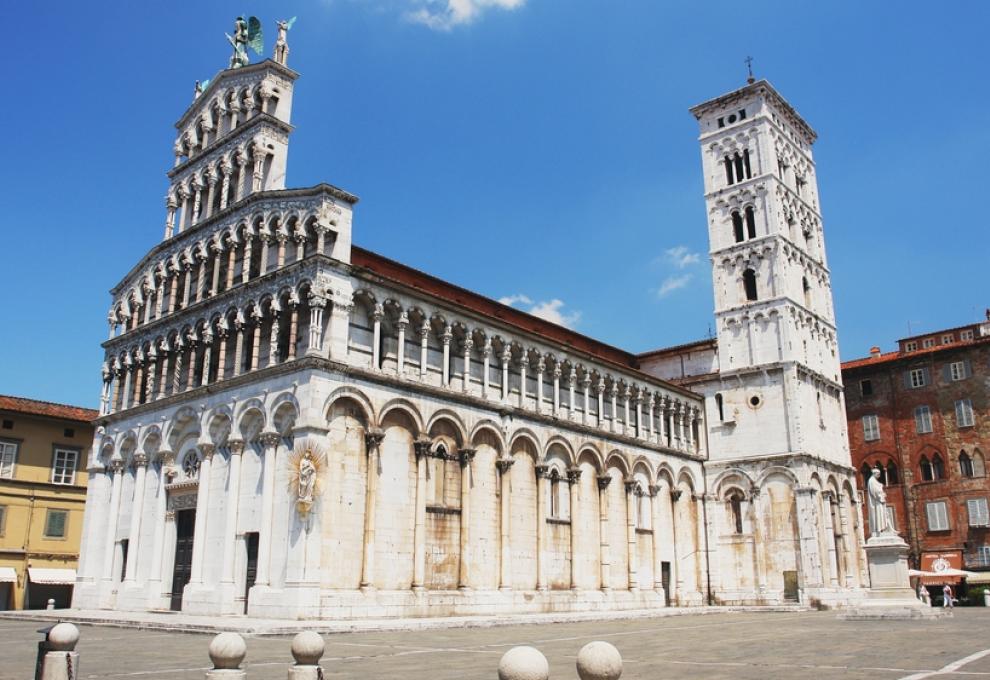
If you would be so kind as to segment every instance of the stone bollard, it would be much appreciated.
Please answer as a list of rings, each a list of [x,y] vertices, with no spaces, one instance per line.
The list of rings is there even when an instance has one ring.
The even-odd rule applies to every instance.
[[[49,610],[54,610],[55,608],[55,602],[54,598],[51,598],[47,600],[46,609]]]
[[[43,657],[39,676],[40,680],[71,680],[78,677],[79,653],[74,651],[79,638],[79,630],[75,625],[68,623],[58,623],[49,630],[46,641],[48,650]]]
[[[319,662],[325,650],[325,642],[320,635],[312,631],[299,632],[293,639],[291,646],[291,652],[295,660],[295,665],[288,670],[288,680],[323,680],[323,672]]]
[[[984,598],[984,606],[986,607],[990,607],[990,589],[986,589],[988,590],[984,590],[983,594]]]
[[[498,680],[547,680],[549,676],[549,668],[547,660],[540,651],[530,646],[518,646],[511,649],[502,656],[498,666]]]
[[[206,672],[205,677],[209,680],[243,680],[246,676],[245,671],[239,668],[246,655],[246,644],[244,640],[239,634],[231,632],[224,632],[215,636],[208,648],[210,658],[214,665],[213,669]]]
[[[601,641],[594,641],[584,646],[578,654],[576,666],[579,678],[583,680],[616,680],[622,675],[622,661],[621,656],[617,648],[609,643]]]

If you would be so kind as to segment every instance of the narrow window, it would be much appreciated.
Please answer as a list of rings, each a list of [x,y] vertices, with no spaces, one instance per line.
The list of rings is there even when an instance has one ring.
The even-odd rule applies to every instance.
[[[717,118],[717,122],[718,128],[724,128],[725,124],[724,117]]]
[[[929,531],[945,531],[949,529],[947,509],[945,501],[934,501],[926,503],[926,512]]]
[[[17,445],[13,443],[0,441],[0,478],[13,478],[17,451]]]
[[[965,361],[951,362],[949,366],[950,377],[952,381],[957,381],[965,379],[967,376]]]
[[[78,452],[73,450],[56,449],[55,451],[51,475],[51,480],[52,484],[70,485],[74,483],[74,477],[77,465]]]
[[[560,510],[559,503],[559,491],[560,479],[558,471],[554,469],[551,474],[550,493],[550,507],[549,516],[553,518],[558,518]]]
[[[735,240],[738,243],[744,241],[743,219],[738,211],[733,211],[731,215]]]
[[[969,478],[974,477],[974,472],[973,461],[965,451],[962,451],[959,456],[959,461],[960,473],[962,477]]]
[[[974,527],[986,527],[990,522],[990,516],[988,516],[988,507],[987,498],[967,499],[967,510],[969,518],[969,526]]]
[[[733,493],[729,498],[729,504],[730,516],[732,520],[735,534],[743,534],[742,501],[742,496],[738,493]]]
[[[934,481],[934,475],[932,465],[927,456],[922,456],[920,460],[920,467],[921,477],[923,481]]]
[[[870,397],[873,393],[873,387],[870,379],[860,380],[861,394],[864,397]]]
[[[52,509],[48,509],[44,529],[44,536],[48,538],[64,538],[66,535],[66,527],[68,515],[68,511]]]
[[[743,274],[743,282],[746,299],[749,301],[754,301],[758,300],[758,296],[756,278],[756,272],[752,269],[746,269]]]
[[[120,580],[122,581],[126,579],[126,572],[129,548],[129,539],[123,539],[120,541],[121,549],[121,571]]]
[[[935,454],[932,459],[931,463],[933,479],[936,480],[941,480],[945,478],[943,461],[940,455]]]
[[[750,162],[750,154],[747,148],[743,153],[743,161],[745,172],[745,177],[748,179],[752,177],[751,167]]]
[[[738,113],[739,120],[744,120],[746,117],[746,110],[744,109],[740,109]]]
[[[735,174],[738,180],[742,180],[745,176],[744,171],[743,159],[740,153],[736,152],[734,155]]]
[[[755,212],[753,206],[747,206],[745,209],[745,219],[749,238],[756,238],[756,231]]]
[[[733,169],[733,164],[731,159],[727,155],[724,160],[725,169],[726,173],[726,181],[728,185],[734,184]]]
[[[957,427],[972,427],[975,422],[971,399],[963,399],[955,402],[955,407]]]
[[[932,432],[932,423],[930,409],[926,404],[915,408],[915,412],[916,432],[920,434]]]
[[[925,368],[920,368],[918,369],[913,369],[909,371],[909,386],[913,389],[924,387],[927,383],[925,376]]]
[[[895,485],[899,484],[899,475],[898,470],[896,465],[893,461],[889,461],[886,467],[886,476],[888,485]]]
[[[715,400],[718,412],[718,416],[720,421],[725,421],[724,414],[723,395],[720,393],[715,393]]]
[[[810,297],[810,286],[806,277],[802,277],[802,284],[804,300],[804,303],[807,308],[811,308]]]
[[[878,416],[874,414],[862,416],[862,422],[865,441],[878,441],[880,438]]]

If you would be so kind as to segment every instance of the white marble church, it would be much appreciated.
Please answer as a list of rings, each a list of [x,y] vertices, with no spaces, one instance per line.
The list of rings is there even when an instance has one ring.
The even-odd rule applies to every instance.
[[[273,59],[219,72],[178,121],[163,238],[113,287],[99,425],[89,462],[90,482],[74,607],[296,618],[423,616],[622,609],[726,603],[845,603],[859,598],[865,579],[861,517],[846,440],[835,330],[811,148],[815,134],[767,82],[761,81],[699,106],[719,339],[637,356],[506,306],[351,244],[355,196],[328,184],[286,190],[285,175],[295,72],[287,67],[284,33]]]

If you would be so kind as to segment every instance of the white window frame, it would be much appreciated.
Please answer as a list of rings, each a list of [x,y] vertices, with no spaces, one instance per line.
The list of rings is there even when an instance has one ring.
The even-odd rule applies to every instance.
[[[912,341],[905,343],[905,351],[910,352],[916,351],[917,349],[917,342],[915,341]]]
[[[990,545],[985,545],[977,547],[977,555],[978,563],[982,566],[990,566]]]
[[[959,381],[966,378],[966,369],[964,361],[957,361],[949,364],[949,369],[950,379],[953,381]]]
[[[925,373],[924,368],[916,368],[909,371],[910,383],[912,390],[926,386]]]
[[[864,441],[879,441],[880,439],[879,420],[877,415],[873,414],[869,414],[862,417],[862,422],[864,437]]]
[[[950,529],[948,514],[948,507],[946,501],[941,500],[939,501],[930,501],[926,503],[926,515],[929,532],[940,531],[946,531]]]
[[[974,332],[971,328],[960,332],[960,341],[972,341],[974,338]],[[990,547],[989,545],[984,547]]]
[[[936,342],[934,338],[925,338],[922,342],[922,348],[926,349],[931,348],[935,346]]]
[[[19,447],[18,443],[4,440],[0,440],[0,478],[13,479],[14,475]]]
[[[945,345],[946,344],[951,344],[954,340],[954,336],[951,334],[945,334],[941,336],[941,344]]]
[[[54,448],[50,482],[59,485],[73,485],[78,464],[79,453],[78,450],[63,448]],[[63,463],[60,467],[60,457],[62,458]],[[71,457],[71,466],[67,462]]]
[[[990,526],[990,510],[988,510],[988,503],[986,497],[979,498],[967,499],[967,511],[970,527],[983,527]]]
[[[932,421],[930,408],[926,405],[916,406],[914,414],[916,426],[916,433],[920,434],[932,432]]]
[[[955,401],[955,407],[957,427],[972,427],[975,423],[975,419],[971,399],[963,399]]]

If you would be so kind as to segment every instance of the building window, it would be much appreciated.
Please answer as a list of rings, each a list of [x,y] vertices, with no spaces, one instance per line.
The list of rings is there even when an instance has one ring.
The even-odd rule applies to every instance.
[[[17,452],[17,444],[10,442],[0,441],[0,478],[13,478]]]
[[[898,469],[896,465],[893,461],[889,461],[886,467],[886,479],[885,483],[888,485],[895,485],[899,484],[899,478]]]
[[[922,347],[926,349],[931,348],[935,346],[935,338],[925,338],[922,342]]]
[[[64,510],[49,509],[47,512],[44,530],[44,536],[48,538],[66,538],[68,511]]]
[[[959,461],[960,473],[962,477],[969,478],[974,477],[974,470],[973,461],[965,451],[962,451],[959,456]]]
[[[922,481],[936,481],[944,479],[944,464],[940,455],[936,454],[930,459],[924,455],[921,457],[919,465],[921,474]]]
[[[879,424],[877,415],[876,414],[862,416],[862,422],[865,441],[878,441],[880,438]]]
[[[747,234],[750,239],[756,238],[756,231],[755,212],[753,206],[747,206],[745,209],[745,218],[747,229]]]
[[[729,496],[727,504],[734,533],[739,534],[743,533],[742,495],[738,492],[734,492]]]
[[[905,344],[905,351],[912,352],[917,350],[917,341],[910,341]]]
[[[988,507],[987,498],[977,498],[966,500],[969,520],[969,526],[974,527],[984,527],[990,525],[990,513],[988,513]]]
[[[744,241],[745,239],[743,221],[742,217],[738,211],[732,211],[731,216],[735,241],[737,243]]]
[[[971,328],[960,332],[960,341],[972,341],[974,338],[974,332]]]
[[[947,506],[945,501],[935,501],[926,503],[926,512],[929,532],[940,531],[945,531],[949,529],[949,523],[947,511]]]
[[[951,334],[945,334],[941,336],[941,344],[945,345],[946,344],[951,344],[955,337]]]
[[[929,407],[926,405],[916,407],[914,413],[917,433],[932,433],[932,426],[931,413]]]
[[[70,485],[74,483],[74,478],[76,470],[78,457],[78,452],[73,450],[56,449],[54,453],[54,458],[51,477],[51,483],[58,484]]]
[[[716,393],[714,398],[715,398],[716,405],[718,412],[718,416],[720,421],[724,421],[724,401],[722,393]]]
[[[985,566],[990,566],[990,545],[984,545],[978,547],[977,556],[977,565],[987,567]]]
[[[971,399],[963,399],[955,402],[955,407],[957,426],[960,427],[972,427],[974,424],[974,415]]]
[[[949,363],[949,376],[952,381],[957,381],[965,379],[967,376],[966,365],[964,361],[960,361],[956,362]]]
[[[745,295],[747,301],[754,301],[758,300],[758,295],[756,279],[756,272],[752,269],[746,269],[743,274],[743,283]]]
[[[911,369],[908,374],[909,387],[913,389],[923,387],[927,384],[926,375],[926,370],[923,368],[919,368],[915,369]]]
[[[871,380],[867,379],[860,381],[861,396],[868,397],[873,395],[873,388]]]
[[[933,477],[935,481],[941,480],[945,478],[945,473],[943,460],[939,454],[935,454],[932,458],[931,462]]]
[[[549,517],[553,518],[560,518],[560,476],[557,470],[555,469],[551,472],[550,479]]]
[[[5,524],[7,506],[0,506],[0,537],[3,537],[5,534]]]

